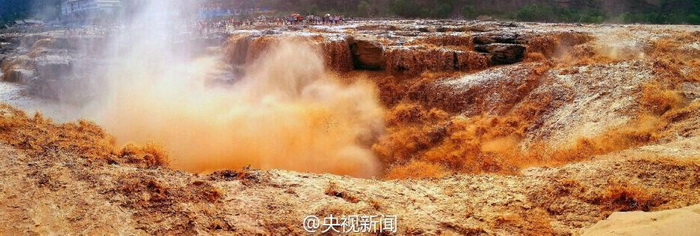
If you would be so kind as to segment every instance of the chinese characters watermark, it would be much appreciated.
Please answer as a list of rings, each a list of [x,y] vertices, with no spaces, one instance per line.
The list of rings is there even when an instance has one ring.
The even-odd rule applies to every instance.
[[[330,213],[330,215],[321,219],[321,218],[312,215],[304,218],[303,225],[305,231],[311,233],[319,232],[324,233],[332,232],[337,233],[396,233],[398,226],[398,218],[394,215],[372,215],[374,216],[362,215],[336,216]]]

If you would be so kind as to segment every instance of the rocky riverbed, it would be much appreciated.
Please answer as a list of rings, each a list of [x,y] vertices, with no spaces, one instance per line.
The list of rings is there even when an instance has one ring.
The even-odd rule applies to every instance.
[[[204,79],[215,89],[234,86],[249,72],[259,58],[283,42],[306,46],[322,57],[326,70],[342,83],[367,82],[374,86],[385,113],[383,132],[375,139],[363,142],[376,158],[382,170],[371,180],[328,174],[249,168],[192,173],[170,168],[157,150],[118,145],[108,132],[88,121],[63,124],[20,111],[40,111],[60,122],[88,116],[86,108],[106,84],[99,71],[111,65],[110,55],[129,45],[111,45],[104,34],[61,31],[0,36],[3,79],[0,89],[2,101],[11,105],[0,108],[0,166],[5,170],[0,176],[0,232],[12,234],[81,232],[91,234],[305,234],[302,222],[306,215],[398,215],[398,234],[527,235],[576,235],[614,230],[614,221],[624,222],[616,212],[635,211],[655,212],[700,204],[700,69],[699,26],[545,24],[509,22],[423,21],[398,20],[357,22],[336,26],[263,26],[212,35],[182,34],[180,50],[192,58],[211,57],[223,62],[216,74]],[[697,207],[678,210],[692,222]]]

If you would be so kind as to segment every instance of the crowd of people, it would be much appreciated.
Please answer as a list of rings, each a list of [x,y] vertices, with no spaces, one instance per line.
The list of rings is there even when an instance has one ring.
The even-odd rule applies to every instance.
[[[254,17],[234,17],[223,19],[202,20],[197,22],[195,26],[200,33],[203,34],[214,32],[226,31],[255,26],[267,26],[300,25],[336,25],[345,23],[347,20],[345,17],[337,15],[326,14],[322,16],[312,15],[303,15],[295,13],[285,17],[280,17],[261,15]]]
[[[310,15],[304,16],[297,14],[292,14],[288,19],[289,24],[309,24],[313,25],[328,24],[332,25],[339,24],[343,23],[345,21],[344,17],[336,15],[327,14],[323,16]]]

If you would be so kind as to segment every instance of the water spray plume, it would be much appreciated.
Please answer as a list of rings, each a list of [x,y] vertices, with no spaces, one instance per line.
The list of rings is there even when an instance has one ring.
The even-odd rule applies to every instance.
[[[332,76],[325,73],[324,61],[315,48],[303,42],[292,40],[278,42],[247,67],[245,75],[229,87],[208,87],[207,79],[227,66],[222,58],[214,56],[191,59],[176,52],[171,40],[175,32],[171,26],[154,24],[145,31],[136,27],[129,38],[128,50],[118,50],[116,63],[106,72],[110,85],[99,109],[97,120],[121,142],[152,143],[162,145],[171,155],[171,167],[189,171],[204,172],[227,168],[239,168],[249,165],[256,168],[270,169],[274,168],[321,173],[330,173],[366,177],[377,176],[379,166],[368,146],[383,131],[383,111],[375,88],[369,83],[341,84]],[[145,19],[163,17],[157,22],[168,22],[169,15],[161,15],[151,6],[143,14]],[[121,47],[119,38],[115,47]]]

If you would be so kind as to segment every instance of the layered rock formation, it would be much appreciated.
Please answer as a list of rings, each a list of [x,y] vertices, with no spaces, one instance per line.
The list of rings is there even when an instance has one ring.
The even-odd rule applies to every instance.
[[[221,49],[209,48],[214,53],[221,53],[236,75],[279,40],[297,40],[314,45],[325,56],[327,68],[343,75],[360,74],[377,85],[381,100],[387,108],[387,131],[371,149],[385,168],[382,178],[395,178],[400,180],[360,179],[327,174],[320,175],[279,170],[228,170],[205,174],[176,171],[161,165],[159,152],[116,151],[105,132],[88,122],[57,124],[46,121],[41,115],[29,116],[9,107],[0,107],[0,164],[8,174],[0,176],[4,185],[0,187],[0,231],[12,234],[88,232],[94,234],[305,234],[301,223],[308,214],[319,217],[344,214],[394,214],[400,216],[398,234],[528,235],[577,235],[589,228],[607,230],[609,223],[594,224],[618,211],[653,211],[684,207],[700,203],[700,164],[700,63],[699,28],[687,26],[572,25],[446,21],[371,21],[342,26],[284,27],[233,32]],[[80,79],[80,53],[57,36],[29,35],[16,43],[23,45],[3,63],[4,79],[28,83],[40,96],[55,91],[67,93],[61,86]]]
[[[0,61],[3,73],[2,80],[4,81],[20,83],[28,85],[32,94],[36,96],[75,103],[80,103],[88,101],[94,97],[97,90],[106,84],[102,75],[112,61],[112,54],[119,54],[120,48],[129,45],[110,45],[106,34],[93,34],[88,30],[75,30],[73,31],[56,31],[37,34],[17,35],[11,39],[14,45],[6,47],[11,49],[4,50]],[[181,45],[187,45],[177,48],[183,55],[199,55],[205,52],[206,47],[221,45],[221,38],[195,38],[182,39]]]
[[[581,32],[563,32],[559,31],[539,32],[514,24],[467,22],[453,22],[449,25],[442,22],[426,22],[422,25],[413,25],[395,21],[389,28],[369,22],[348,30],[334,30],[309,28],[302,33],[295,31],[287,31],[280,29],[261,31],[234,32],[224,48],[230,63],[236,65],[243,65],[252,61],[261,52],[271,45],[271,41],[280,40],[303,39],[318,45],[325,56],[329,68],[337,71],[360,70],[383,71],[411,75],[417,75],[427,71],[436,72],[475,71],[498,65],[512,64],[522,61],[529,52],[541,52],[548,56],[553,56],[555,49],[565,44],[571,46],[587,42],[591,38]],[[565,37],[576,38],[584,38],[581,40],[570,40],[560,39]],[[439,27],[431,26],[438,23]]]

